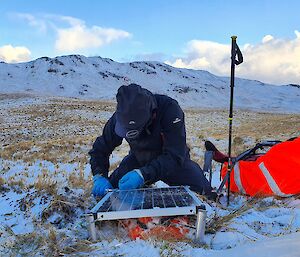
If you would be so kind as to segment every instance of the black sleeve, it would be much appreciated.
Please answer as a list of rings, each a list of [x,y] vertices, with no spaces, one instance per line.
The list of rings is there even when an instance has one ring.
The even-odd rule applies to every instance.
[[[166,178],[179,167],[183,165],[188,149],[186,145],[186,132],[185,127],[184,114],[182,110],[176,101],[172,99],[172,101],[166,108],[166,110],[161,120],[161,123],[163,135],[163,150],[162,154],[140,169],[142,173],[146,182],[153,183],[159,180]]]
[[[122,138],[118,136],[115,132],[115,124],[116,122],[115,117],[115,113],[108,121],[104,127],[102,135],[98,137],[97,138],[93,145],[93,147],[89,152],[90,157],[90,162],[92,173],[93,175],[100,174],[106,177],[108,176],[109,166],[109,157],[113,150],[122,143]]]

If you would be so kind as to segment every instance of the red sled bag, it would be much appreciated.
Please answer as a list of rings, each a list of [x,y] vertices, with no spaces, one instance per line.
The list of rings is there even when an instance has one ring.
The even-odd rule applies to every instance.
[[[287,197],[300,193],[300,137],[280,143],[277,143],[273,146],[264,154],[251,154],[236,162],[230,176],[230,191],[244,194],[252,196],[274,196]],[[224,178],[227,172],[227,162],[224,163],[221,173],[222,178]]]

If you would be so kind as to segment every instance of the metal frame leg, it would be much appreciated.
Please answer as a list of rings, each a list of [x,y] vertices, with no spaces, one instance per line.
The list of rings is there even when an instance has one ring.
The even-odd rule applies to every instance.
[[[90,238],[93,240],[91,241],[95,241],[97,240],[96,227],[95,222],[94,215],[90,214],[92,215],[87,215],[88,231],[89,229]]]
[[[195,239],[196,243],[204,243],[205,226],[206,224],[206,211],[201,209],[198,209],[197,213],[196,228],[196,232]]]

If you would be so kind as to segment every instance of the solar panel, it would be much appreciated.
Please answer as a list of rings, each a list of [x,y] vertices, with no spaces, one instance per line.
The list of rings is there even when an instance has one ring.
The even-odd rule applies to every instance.
[[[112,190],[107,193],[87,215],[87,217],[90,227],[91,238],[96,241],[95,221],[113,220],[147,217],[174,216],[181,215],[197,215],[196,232],[196,237],[201,237],[199,233],[204,235],[206,213],[204,204],[196,196],[187,186],[180,186],[176,187],[156,188],[146,188],[130,190]],[[202,228],[203,232],[198,230]]]

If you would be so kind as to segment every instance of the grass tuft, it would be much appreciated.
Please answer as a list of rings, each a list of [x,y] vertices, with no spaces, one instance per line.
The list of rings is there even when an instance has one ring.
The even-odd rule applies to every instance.
[[[246,202],[239,208],[231,212],[227,215],[223,216],[219,216],[215,214],[208,222],[207,224],[206,233],[209,233],[214,234],[220,230],[221,229],[228,226],[229,223],[235,218],[241,215],[249,210],[254,207],[254,205],[260,199],[252,198],[250,200]]]
[[[47,171],[46,169],[42,169],[42,173],[38,175],[38,177],[34,184],[34,188],[39,192],[41,193],[44,192],[51,195],[56,195],[57,191],[57,182],[52,179],[47,173]]]

